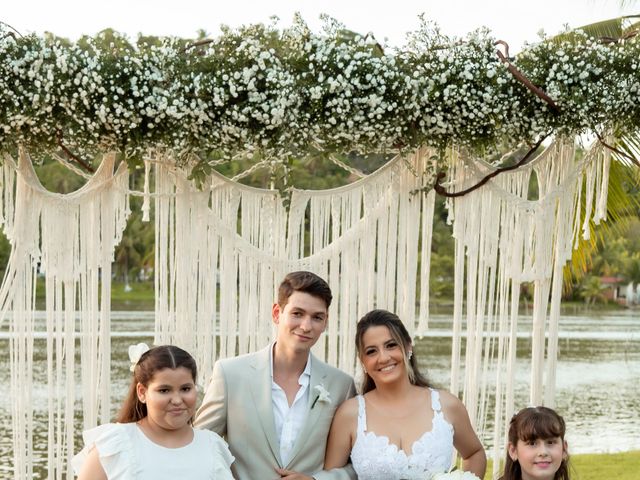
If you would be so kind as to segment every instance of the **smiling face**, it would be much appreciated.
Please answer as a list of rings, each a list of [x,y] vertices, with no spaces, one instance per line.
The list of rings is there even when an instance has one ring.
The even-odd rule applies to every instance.
[[[137,391],[139,400],[147,405],[147,421],[165,430],[178,430],[184,428],[190,428],[190,421],[194,416],[197,394],[194,379],[190,370],[184,367],[173,368],[166,368],[156,371],[147,386],[138,382]]]
[[[566,443],[559,437],[541,438],[529,440],[518,440],[517,445],[509,444],[509,455],[514,462],[517,461],[520,465],[522,476],[522,480],[553,480],[557,471],[560,467],[562,461],[566,456]]]
[[[405,349],[391,334],[389,329],[385,326],[371,326],[362,334],[362,347],[359,353],[361,361],[365,370],[377,387],[382,383],[387,383],[405,379],[408,381],[408,378],[405,355]]]
[[[319,297],[300,291],[294,291],[289,297],[287,303],[282,307],[278,304],[274,304],[272,311],[272,318],[277,327],[277,348],[298,353],[308,353],[326,328],[328,316],[328,310],[325,301]]]

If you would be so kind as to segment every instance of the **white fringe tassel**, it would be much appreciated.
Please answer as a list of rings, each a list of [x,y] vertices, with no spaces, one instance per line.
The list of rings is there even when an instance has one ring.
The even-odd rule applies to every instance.
[[[169,169],[166,162],[156,161],[156,342],[177,344],[195,354],[201,373],[200,383],[205,384],[215,358],[231,356],[257,350],[272,339],[271,308],[279,282],[287,272],[302,269],[311,270],[328,280],[334,291],[327,334],[313,347],[318,356],[351,373],[355,371],[354,331],[358,318],[374,307],[397,311],[413,334],[419,320],[426,328],[428,316],[428,302],[421,303],[421,311],[416,310],[417,299],[428,299],[428,263],[422,262],[422,272],[417,272],[420,255],[430,251],[433,210],[433,194],[416,193],[431,177],[430,151],[422,149],[410,157],[411,170],[398,158],[375,173],[348,186],[326,191],[292,191],[288,212],[279,192],[245,187],[218,175],[211,176],[208,191],[198,191],[181,173]],[[422,280],[420,292],[415,291],[418,277]]]
[[[557,341],[563,268],[577,243],[577,225],[582,224],[583,237],[588,238],[591,220],[596,223],[605,218],[610,155],[597,143],[579,163],[575,159],[573,142],[558,140],[525,167],[499,175],[480,188],[449,203],[456,245],[451,389],[455,394],[463,388],[464,400],[473,423],[481,434],[489,435],[489,424],[493,423],[493,474],[496,479],[501,467],[509,421],[514,411],[514,384],[516,377],[516,345],[519,319],[518,310],[521,287],[528,284],[533,286],[532,341],[529,404],[553,406],[555,391],[555,374],[557,358]],[[450,185],[460,190],[476,183],[494,168],[489,165],[464,159],[456,152],[451,152]],[[466,317],[466,341],[464,369],[461,368],[462,317]],[[529,188],[533,173],[537,182],[537,200],[529,200]],[[490,372],[495,372],[495,391],[489,387]],[[580,207],[583,188],[585,192],[585,212]],[[489,405],[496,405],[490,421]],[[462,298],[466,289],[466,303]],[[463,382],[459,376],[464,371]]]
[[[272,340],[271,307],[278,283],[289,270],[312,270],[329,281],[334,293],[327,333],[313,348],[318,356],[350,373],[357,371],[353,339],[358,318],[373,308],[385,308],[397,312],[413,335],[428,330],[429,268],[435,194],[421,192],[433,179],[432,152],[425,148],[406,158],[396,158],[375,173],[348,186],[326,191],[292,190],[288,210],[279,192],[249,188],[214,174],[201,192],[180,171],[174,171],[165,157],[155,159],[155,193],[149,191],[150,158],[145,164],[145,218],[154,197],[156,237],[155,266],[155,343],[174,343],[193,353],[200,368],[199,383],[204,385],[216,359],[254,351]],[[553,405],[562,272],[581,233],[587,239],[591,224],[605,219],[610,154],[597,145],[579,162],[575,162],[573,143],[558,140],[524,168],[497,176],[482,188],[448,203],[456,247],[451,382],[452,392],[462,392],[473,423],[481,434],[493,432],[494,477],[499,470],[506,429],[513,411],[520,290],[523,285],[533,285],[532,353],[530,403]],[[128,214],[128,174],[123,164],[113,176],[114,154],[106,154],[98,172],[78,191],[64,196],[45,191],[35,175],[28,155],[22,150],[18,167],[7,154],[0,171],[0,222],[13,247],[0,293],[0,327],[6,317],[9,321],[12,416],[15,479],[33,477],[33,381],[34,333],[43,327],[46,334],[48,418],[48,478],[73,478],[66,465],[74,444],[75,386],[80,378],[84,428],[110,420],[110,281],[114,249],[120,239]],[[487,164],[465,160],[457,150],[450,150],[450,184],[459,190],[476,182],[494,168]],[[46,278],[46,323],[40,327],[35,314],[35,284],[39,272]],[[538,183],[538,200],[528,200],[532,172]],[[80,372],[76,372],[76,335],[80,336]],[[462,367],[463,323],[467,323],[464,360]],[[496,375],[495,391],[488,377]]]
[[[6,155],[2,171],[3,191],[1,212],[6,234],[13,247],[0,293],[0,325],[5,318],[9,320],[14,479],[33,479],[34,441],[34,382],[34,339],[36,332],[46,332],[46,388],[48,420],[47,449],[47,474],[50,479],[74,478],[67,463],[74,450],[74,417],[82,412],[85,429],[110,420],[110,282],[114,248],[120,240],[129,212],[127,190],[129,173],[123,164],[113,176],[115,154],[107,154],[95,175],[78,191],[65,195],[48,192],[39,182],[27,153],[21,149],[16,173],[14,162]],[[35,309],[36,278],[44,275],[46,298],[45,324],[36,321]],[[76,408],[76,387],[80,383],[81,404]],[[79,360],[77,364],[76,336],[80,338]]]

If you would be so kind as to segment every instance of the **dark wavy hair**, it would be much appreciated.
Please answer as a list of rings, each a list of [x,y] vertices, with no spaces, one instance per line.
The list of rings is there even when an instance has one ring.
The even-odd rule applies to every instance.
[[[355,343],[358,354],[362,359],[364,352],[363,336],[368,329],[375,326],[383,326],[387,327],[392,338],[397,342],[401,349],[403,354],[406,369],[408,373],[409,379],[412,384],[423,387],[430,387],[433,385],[420,372],[417,364],[416,355],[408,356],[407,352],[412,343],[411,337],[399,317],[393,313],[380,309],[369,311],[358,322],[356,332]],[[376,388],[375,383],[365,371],[361,391],[363,394]]]
[[[277,303],[281,308],[285,307],[290,296],[296,291],[304,292],[321,299],[325,302],[327,310],[330,306],[332,301],[332,295],[331,290],[326,281],[314,273],[306,271],[298,271],[287,274],[279,286]]]
[[[529,407],[521,410],[511,418],[508,436],[509,445],[517,446],[518,439],[525,442],[549,438],[560,437],[564,448],[564,444],[566,428],[563,418],[552,409],[543,406]],[[522,480],[522,475],[521,466],[517,460],[513,461],[509,454],[509,446],[507,446],[507,451],[504,470],[504,474],[499,480]],[[569,457],[565,451],[565,455],[557,472],[555,473],[554,480],[569,480]]]
[[[188,369],[191,372],[194,383],[196,382],[197,374],[196,362],[190,354],[184,350],[176,346],[170,345],[164,345],[152,348],[143,354],[134,368],[133,377],[126,397],[116,419],[117,423],[129,423],[136,422],[147,416],[147,406],[139,400],[137,393],[137,383],[147,386],[151,382],[156,372],[166,368],[175,369],[181,367]]]

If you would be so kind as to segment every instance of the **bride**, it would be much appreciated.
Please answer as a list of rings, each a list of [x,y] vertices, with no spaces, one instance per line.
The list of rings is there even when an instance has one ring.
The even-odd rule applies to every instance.
[[[399,318],[393,313],[383,310],[373,310],[358,321],[356,336],[356,346],[364,371],[363,394],[346,401],[338,408],[330,431],[324,465],[325,470],[344,466],[350,458],[359,480],[382,480],[423,479],[432,474],[450,471],[454,446],[462,458],[462,469],[483,478],[486,467],[485,452],[471,425],[466,409],[460,400],[449,392],[432,388],[426,379],[419,373],[409,334]]]

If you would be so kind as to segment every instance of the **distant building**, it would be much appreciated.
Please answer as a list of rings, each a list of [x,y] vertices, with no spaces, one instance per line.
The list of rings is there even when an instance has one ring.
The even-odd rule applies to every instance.
[[[606,277],[600,277],[600,281],[604,298],[608,301],[613,301],[619,303],[626,304],[626,287],[624,284],[624,278],[620,277]]]
[[[622,290],[622,294],[624,301],[624,305],[631,306],[640,305],[640,284],[634,287],[633,281],[631,282]]]

